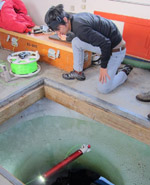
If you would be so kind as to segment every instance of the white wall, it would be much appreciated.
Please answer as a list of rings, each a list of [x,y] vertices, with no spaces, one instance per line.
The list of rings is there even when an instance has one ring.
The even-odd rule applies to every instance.
[[[120,2],[116,0],[60,0],[43,0],[45,1],[37,0],[22,0],[24,3],[28,11],[28,13],[36,24],[39,25],[45,24],[44,22],[44,18],[45,14],[50,7],[61,3],[64,4],[65,10],[69,12],[73,12],[75,13],[84,11],[93,13],[94,10],[106,12],[119,14],[148,19],[150,19],[150,0],[125,0],[121,2],[121,0],[120,1]],[[134,4],[128,3],[127,2],[139,3],[144,4],[145,2],[145,5]]]

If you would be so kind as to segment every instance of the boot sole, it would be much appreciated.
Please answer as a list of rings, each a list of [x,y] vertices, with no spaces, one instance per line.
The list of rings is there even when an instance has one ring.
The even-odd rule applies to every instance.
[[[137,100],[144,102],[150,102],[150,100],[149,100],[144,99],[146,100],[142,99],[136,97]]]

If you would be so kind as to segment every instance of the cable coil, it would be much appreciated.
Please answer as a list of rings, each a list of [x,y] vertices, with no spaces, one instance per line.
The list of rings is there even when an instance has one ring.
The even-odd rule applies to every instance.
[[[37,50],[36,52],[30,51],[20,51],[22,52],[18,52],[10,54],[7,59],[9,61],[11,68],[10,72],[13,76],[22,77],[27,77],[32,76],[36,74],[40,71],[41,68],[40,67],[37,63],[38,59],[39,61],[40,55],[39,55]]]

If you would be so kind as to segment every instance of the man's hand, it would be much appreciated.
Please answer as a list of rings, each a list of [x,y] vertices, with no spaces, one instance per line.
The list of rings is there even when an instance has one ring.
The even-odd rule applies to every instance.
[[[107,77],[110,81],[110,76],[108,75],[107,68],[100,68],[100,73],[99,80],[103,85],[103,83],[107,83]]]
[[[66,37],[68,36],[58,33],[57,33],[59,38],[64,41],[66,41]]]

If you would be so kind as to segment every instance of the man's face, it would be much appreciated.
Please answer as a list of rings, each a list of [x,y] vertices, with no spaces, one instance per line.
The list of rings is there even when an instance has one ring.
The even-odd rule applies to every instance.
[[[67,26],[67,24],[65,25],[59,25],[58,30],[56,32],[57,34],[66,35],[69,30]]]
[[[58,26],[58,30],[56,32],[59,36],[59,34],[63,35],[66,35],[70,29],[70,21],[65,17],[64,16],[64,20],[66,24],[64,25],[60,25]]]

